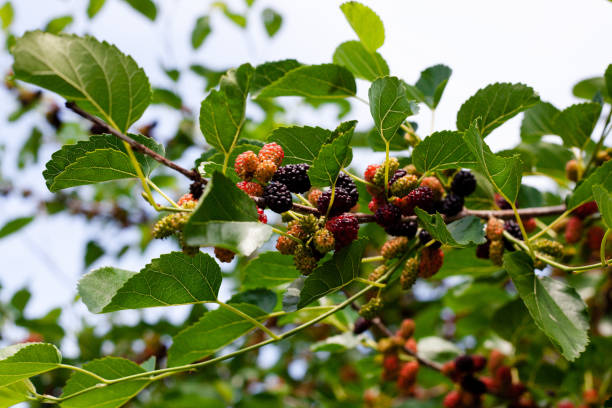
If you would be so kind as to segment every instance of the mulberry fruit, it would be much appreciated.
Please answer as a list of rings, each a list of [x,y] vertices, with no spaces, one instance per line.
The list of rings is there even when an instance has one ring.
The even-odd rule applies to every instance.
[[[398,171],[397,169],[391,178],[390,178],[389,182],[389,186],[390,186],[396,182],[399,179],[403,177],[408,174],[406,170],[404,169],[398,169]]]
[[[312,253],[310,249],[302,245],[298,245],[294,252],[294,263],[297,269],[304,275],[308,275],[316,268],[317,264],[317,260]]]
[[[429,176],[431,177],[425,177],[421,182],[420,186],[427,187],[431,189],[433,193],[434,201],[440,201],[442,198],[445,192],[444,188],[441,183],[437,177]]]
[[[368,320],[370,320],[377,316],[382,309],[383,305],[382,299],[378,297],[373,297],[375,298],[370,299],[366,304],[362,305],[359,311],[359,315]]]
[[[285,184],[292,193],[303,193],[307,191],[312,187],[307,172],[309,168],[309,164],[288,164],[290,165],[283,166],[278,169],[272,178],[272,180]]]
[[[273,211],[277,213],[282,213],[287,211],[292,208],[292,199],[291,194],[287,187],[283,184],[276,182],[271,182],[264,188],[264,192],[263,196],[265,200],[266,205]]]
[[[593,251],[600,250],[602,240],[605,233],[603,229],[598,226],[592,226],[587,232],[587,237],[586,241],[589,248]]]
[[[284,158],[284,152],[281,146],[276,143],[272,142],[264,145],[260,150],[258,156],[261,161],[270,160],[278,167],[280,166]]]
[[[263,209],[259,208],[257,208],[258,216],[258,220],[263,223],[266,224],[267,224],[268,218],[267,220],[267,215],[265,214]]]
[[[244,181],[237,183],[237,187],[246,193],[250,196],[257,197],[261,197],[263,194],[263,188],[260,184],[253,182],[247,181]]]
[[[391,259],[399,257],[408,249],[409,240],[405,237],[396,237],[384,243],[381,249],[381,254],[384,259]]]
[[[576,243],[580,241],[582,237],[582,227],[583,223],[582,219],[576,216],[569,217],[569,219],[567,224],[565,228],[565,240],[568,244],[572,244]]]
[[[378,208],[375,213],[375,219],[377,223],[383,227],[390,227],[397,224],[401,221],[401,213],[400,209],[391,204],[387,204]]]
[[[187,212],[182,212],[180,213],[176,213],[170,214],[166,216],[161,219],[154,225],[152,233],[153,237],[158,239],[165,238],[174,234],[181,231],[188,220],[191,214]]]
[[[497,193],[495,193],[494,198],[495,203],[497,206],[499,208],[503,210],[504,209],[510,209],[512,208],[510,204],[511,203],[508,203],[504,197]]]
[[[573,159],[567,162],[565,167],[566,175],[567,179],[571,181],[576,182],[578,181],[579,173],[579,168],[577,160]]]
[[[335,245],[335,240],[333,234],[329,230],[325,229],[320,229],[314,234],[313,239],[313,243],[316,250],[322,254],[324,254],[334,249]]]
[[[504,229],[511,235],[516,238],[520,240],[523,240],[523,236],[520,227],[516,221],[514,220],[507,220],[504,224]]]
[[[353,334],[358,335],[363,333],[369,329],[371,327],[372,323],[371,321],[363,318],[364,317],[360,317],[355,320],[355,322],[353,328]]]
[[[402,338],[406,340],[413,336],[416,326],[414,320],[410,319],[404,319],[402,322],[397,334]]]
[[[178,205],[182,207],[184,205],[191,202],[197,201],[190,192],[186,194],[184,194],[177,202]]]
[[[286,236],[282,235],[278,239],[276,243],[276,249],[282,254],[286,255],[290,255],[294,253],[296,248],[298,244],[297,241],[294,240]]]
[[[319,228],[319,219],[312,214],[309,214],[299,219],[298,224],[302,229],[306,235],[311,235],[316,232]]]
[[[403,177],[399,178],[392,183],[390,188],[392,194],[398,197],[403,197],[409,194],[409,192],[415,189],[418,185],[418,178],[414,175],[404,175]]]
[[[421,245],[425,245],[431,241],[434,239],[428,231],[424,229],[421,229],[419,232],[419,241]],[[441,242],[437,241],[435,241],[428,247],[433,249],[437,249],[441,247]]]
[[[593,214],[598,212],[598,207],[596,202],[595,201],[591,201],[583,204],[578,207],[574,210],[572,214],[583,219]]]
[[[464,200],[463,196],[458,195],[454,193],[450,193],[440,202],[440,212],[447,216],[452,217],[458,214],[463,210]]]
[[[504,228],[504,224],[501,220],[494,217],[490,217],[488,221],[485,230],[486,235],[488,239],[492,241],[501,239],[503,235]]]
[[[414,215],[414,208],[418,207],[423,210],[428,211],[432,209],[433,203],[433,194],[432,190],[428,187],[418,187],[413,190],[406,196],[400,200],[398,200],[398,204],[396,204],[402,211],[403,215]]]
[[[277,165],[273,161],[269,160],[262,160],[257,167],[254,175],[257,180],[262,183],[266,183],[271,180],[277,170]]]
[[[215,257],[221,262],[226,263],[230,263],[233,259],[235,255],[233,251],[218,247],[215,247],[214,250]]]
[[[374,282],[381,278],[387,271],[387,266],[385,265],[380,265],[371,272],[368,278],[370,281]]]
[[[418,226],[417,222],[414,220],[409,220],[405,221],[401,221],[384,229],[389,235],[396,236],[403,236],[409,238],[407,239],[412,239],[416,234]]]
[[[364,179],[369,182],[372,183],[375,175],[379,167],[381,167],[380,165],[376,164],[372,164],[367,167],[365,172],[364,175]]]
[[[488,249],[489,257],[494,265],[501,266],[503,262],[504,244],[502,239],[499,239],[491,241]]]
[[[419,276],[425,279],[430,277],[434,275],[439,271],[442,266],[443,262],[444,254],[441,249],[435,249],[430,247],[422,248],[421,257],[419,267]]]
[[[476,188],[476,180],[473,174],[469,171],[465,170],[461,170],[455,175],[451,184],[451,191],[455,194],[464,197],[468,196],[474,192]]]
[[[398,389],[405,393],[411,392],[414,384],[415,384],[419,368],[419,363],[415,360],[404,363],[401,367],[398,376],[397,385]]]
[[[340,214],[348,211],[358,202],[358,198],[341,188],[335,188],[333,201],[331,209],[329,210],[329,214],[332,215]],[[332,190],[324,191],[317,202],[317,208],[321,214],[327,214],[331,199],[332,194]]]
[[[381,165],[377,170],[372,180],[375,185],[382,186],[384,185],[385,177],[385,165]],[[399,161],[395,158],[389,158],[388,163],[388,169],[389,179],[397,171],[399,167]]]
[[[542,238],[537,240],[533,244],[533,249],[537,252],[544,254],[554,259],[560,259],[563,255],[563,245],[557,242],[547,239]]]
[[[490,253],[490,240],[485,243],[477,246],[476,251],[476,255],[478,258],[485,259],[489,259]]]
[[[411,288],[415,282],[418,276],[419,272],[419,263],[418,259],[413,257],[413,258],[408,259],[402,271],[400,278],[400,283],[403,290],[407,290]]]
[[[315,188],[310,191],[308,195],[308,200],[313,206],[317,206],[318,200],[323,193],[323,191]]]
[[[324,227],[333,233],[335,241],[335,249],[338,250],[348,245],[358,237],[359,224],[358,219],[352,214],[347,213],[329,219]]]
[[[250,151],[245,151],[237,156],[234,167],[235,171],[240,178],[247,181],[252,179],[259,164],[260,160],[254,152]]]
[[[375,213],[381,206],[385,205],[386,201],[382,198],[377,197],[373,197],[369,203],[368,206],[369,210],[373,213]]]

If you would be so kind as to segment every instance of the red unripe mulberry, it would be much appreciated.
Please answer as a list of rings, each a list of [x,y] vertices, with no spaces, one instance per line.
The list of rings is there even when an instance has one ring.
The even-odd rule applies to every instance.
[[[583,224],[582,219],[576,216],[571,216],[568,221],[565,230],[565,239],[568,244],[573,244],[580,241],[582,237],[582,230]]]

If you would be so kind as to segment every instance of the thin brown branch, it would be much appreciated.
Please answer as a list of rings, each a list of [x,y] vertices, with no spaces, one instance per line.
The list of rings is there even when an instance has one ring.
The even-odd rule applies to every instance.
[[[117,137],[131,146],[133,150],[149,156],[163,165],[180,173],[194,181],[201,181],[206,184],[206,180],[202,178],[200,174],[195,170],[189,170],[182,167],[170,160],[152,150],[144,145],[137,142],[128,136],[113,128],[100,119],[83,110],[73,101],[66,102],[66,107],[77,114]]]

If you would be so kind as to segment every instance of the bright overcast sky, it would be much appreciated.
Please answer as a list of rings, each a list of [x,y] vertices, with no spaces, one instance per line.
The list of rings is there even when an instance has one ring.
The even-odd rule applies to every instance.
[[[436,114],[436,130],[454,129],[456,111],[464,101],[481,87],[494,82],[522,82],[531,86],[546,100],[562,108],[578,101],[571,95],[572,84],[585,77],[601,75],[612,59],[612,2],[605,0],[517,0],[510,2],[483,0],[450,1],[380,0],[364,1],[382,17],[386,31],[386,40],[380,52],[389,64],[392,74],[413,83],[424,68],[439,63],[447,64],[454,70]],[[43,27],[49,19],[76,10],[77,20],[70,29],[77,33],[89,33],[113,43],[143,66],[155,85],[170,85],[160,70],[159,65],[186,67],[195,62],[215,68],[227,68],[248,61],[254,64],[278,59],[295,58],[305,63],[330,63],[336,45],[357,38],[339,10],[340,0],[312,0],[256,1],[251,24],[246,33],[227,22],[218,12],[213,15],[214,33],[197,53],[190,52],[189,37],[195,18],[207,12],[210,2],[199,0],[158,0],[161,18],[153,25],[118,0],[109,0],[101,13],[91,23],[85,17],[86,0],[13,0],[16,11],[15,33]],[[76,281],[82,272],[82,250],[87,239],[94,237],[115,249],[120,247],[109,231],[92,231],[79,222],[63,217],[37,221],[21,234],[0,241],[1,281],[5,288],[0,295],[4,299],[17,288],[27,285],[34,291],[33,303],[28,311],[34,315],[44,312],[52,305],[66,304],[74,298]],[[495,150],[512,146],[517,142],[520,119],[515,118],[486,139]],[[272,41],[267,38],[259,21],[259,15],[264,6],[272,6],[284,16],[283,28]],[[9,159],[23,141],[28,127],[21,125],[8,125],[4,119],[0,121],[0,142],[8,145]],[[133,254],[118,262],[107,257],[95,266],[107,263],[130,269],[137,269],[169,247],[155,244],[144,256]],[[188,105],[195,109],[204,97],[200,80],[193,75],[186,75],[179,85]],[[20,215],[27,215],[27,210],[0,198],[0,223]],[[295,118],[301,122],[334,128],[333,115],[309,113]],[[22,178],[24,185],[42,192],[46,189],[39,169],[33,169]],[[154,110],[155,118],[161,120],[160,137],[168,136],[177,118],[171,114],[159,115],[160,110]],[[352,115],[366,128],[371,122],[367,108],[359,103]],[[0,92],[0,116],[5,119],[14,107],[14,101]],[[418,122],[429,131],[429,114],[424,107]],[[12,63],[8,55],[1,55],[0,67],[4,73]],[[228,1],[234,11],[243,11],[244,1]],[[359,82],[359,95],[367,96],[367,83]],[[43,150],[43,157],[48,158],[53,151]],[[75,317],[69,313],[66,319]]]

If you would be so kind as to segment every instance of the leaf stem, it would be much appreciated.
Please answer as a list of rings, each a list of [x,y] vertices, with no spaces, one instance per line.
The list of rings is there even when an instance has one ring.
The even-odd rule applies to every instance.
[[[358,182],[362,183],[369,186],[376,187],[378,187],[376,185],[366,180],[355,175],[343,168],[341,170],[354,180]]]
[[[525,241],[528,248],[528,252],[533,259],[535,259],[535,253],[533,249],[531,244],[519,213],[518,212],[517,208],[514,202],[507,200],[510,204],[515,216],[515,218],[518,224]]]
[[[584,170],[584,174],[586,174],[595,161],[597,154],[601,148],[604,142],[612,127],[607,128],[612,118],[612,107],[611,107],[604,124],[601,135],[586,166]]]
[[[382,262],[384,261],[384,257],[382,256],[374,256],[370,257],[366,257],[361,259],[362,264],[363,263],[376,262]]]
[[[175,202],[158,187],[153,181],[146,177],[146,181],[150,186],[152,188],[157,192],[170,203],[173,207],[177,209],[181,209],[181,207]]]
[[[606,246],[608,238],[608,237],[612,232],[612,228],[608,228],[605,233],[602,239],[602,241],[600,247],[600,253],[601,263],[602,267],[606,267],[607,263],[606,258]]]
[[[390,144],[389,142],[385,140],[385,155],[384,182],[384,186],[385,196],[386,198],[388,194],[389,168],[389,158]]]
[[[381,288],[385,288],[386,286],[385,284],[379,283],[366,279],[359,277],[357,277],[353,279],[357,282],[363,283],[367,285],[376,287]]]
[[[128,154],[131,163],[142,185],[143,189],[145,193],[145,197],[149,203],[153,206],[156,211],[159,211],[160,206],[156,203],[153,197],[151,190],[149,186],[139,163],[137,160],[130,144],[125,141],[123,141],[124,146]]]
[[[546,227],[531,237],[530,240],[534,240],[540,237],[568,216],[571,212],[570,210],[565,210],[561,215]]]
[[[252,324],[266,333],[273,339],[280,340],[280,337],[278,336],[263,324],[247,314],[234,307],[229,304],[222,302],[216,302],[219,306],[224,308],[252,323]]]
[[[274,227],[271,227],[272,231],[280,235],[286,236],[287,237],[299,243],[299,244],[303,244],[303,242],[302,240],[283,231]]]
[[[108,384],[109,382],[110,381],[92,372],[82,368],[75,366],[64,364],[58,364],[57,368],[61,368],[70,370],[84,374],[89,376],[101,382],[101,383]]]
[[[305,205],[312,207],[314,207],[313,206],[308,199],[307,199],[301,194],[296,194],[296,195],[301,202]]]

